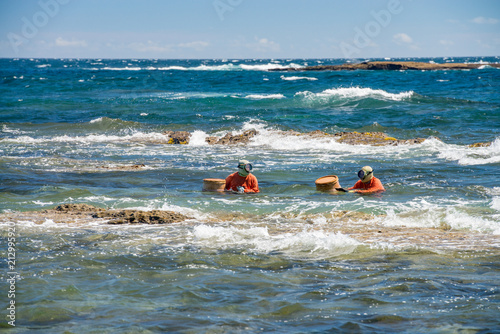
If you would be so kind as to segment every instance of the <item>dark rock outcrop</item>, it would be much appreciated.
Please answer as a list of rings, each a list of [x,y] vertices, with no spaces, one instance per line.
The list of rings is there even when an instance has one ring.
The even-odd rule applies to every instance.
[[[311,66],[300,68],[281,68],[269,69],[269,71],[331,71],[354,70],[452,70],[475,69],[486,65],[497,68],[500,68],[500,64],[496,63],[490,64],[480,64],[458,63],[432,63],[408,61],[373,61],[369,62],[365,62],[353,64],[331,65],[325,65]]]

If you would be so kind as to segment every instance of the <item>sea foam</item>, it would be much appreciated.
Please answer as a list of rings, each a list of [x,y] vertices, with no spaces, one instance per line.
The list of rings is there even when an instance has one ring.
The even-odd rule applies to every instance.
[[[336,97],[345,99],[354,98],[367,98],[384,99],[396,101],[401,101],[409,98],[413,96],[414,92],[410,91],[398,93],[390,93],[386,91],[380,89],[376,89],[359,87],[347,87],[345,88],[338,88],[328,89],[318,93],[313,93],[309,91],[304,91],[296,93],[296,96],[300,96],[309,99],[319,98],[322,99],[332,97]]]

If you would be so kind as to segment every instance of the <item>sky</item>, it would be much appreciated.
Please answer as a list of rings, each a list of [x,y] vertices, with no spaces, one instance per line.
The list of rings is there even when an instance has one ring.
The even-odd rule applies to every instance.
[[[107,58],[214,59],[293,58],[366,58],[500,56],[500,1],[496,0],[0,0],[0,57],[15,58]]]

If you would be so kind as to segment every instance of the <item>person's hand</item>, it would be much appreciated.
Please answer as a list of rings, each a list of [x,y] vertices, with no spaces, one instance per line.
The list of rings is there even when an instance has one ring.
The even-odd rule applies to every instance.
[[[244,193],[245,192],[245,188],[243,186],[239,186],[238,188],[237,186],[237,192],[240,193]]]
[[[345,188],[335,188],[337,191],[342,192],[349,192],[351,193],[355,191],[351,190],[348,190]]]

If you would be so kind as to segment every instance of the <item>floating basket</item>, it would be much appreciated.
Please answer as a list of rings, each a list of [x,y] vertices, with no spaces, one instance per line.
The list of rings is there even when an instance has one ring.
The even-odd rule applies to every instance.
[[[335,191],[335,188],[339,188],[341,187],[339,183],[338,178],[336,175],[329,175],[317,179],[315,182],[316,186],[316,189],[319,191],[329,192],[330,191]]]
[[[207,191],[222,192],[224,191],[225,184],[225,180],[223,179],[209,178],[203,180],[203,191]]]

